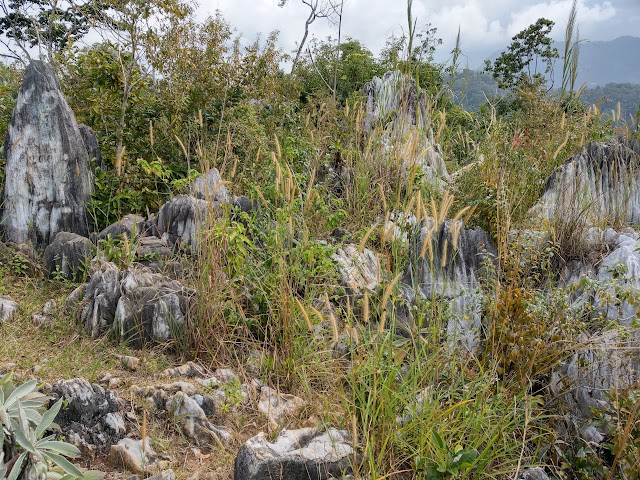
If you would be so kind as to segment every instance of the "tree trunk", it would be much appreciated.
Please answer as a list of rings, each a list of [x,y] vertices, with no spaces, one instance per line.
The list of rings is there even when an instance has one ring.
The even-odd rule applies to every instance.
[[[295,68],[301,54],[307,38],[308,37],[309,29],[310,24],[315,20],[315,9],[312,8],[312,10],[308,18],[305,23],[305,31],[296,54],[292,63],[292,66],[290,74],[293,74]]]

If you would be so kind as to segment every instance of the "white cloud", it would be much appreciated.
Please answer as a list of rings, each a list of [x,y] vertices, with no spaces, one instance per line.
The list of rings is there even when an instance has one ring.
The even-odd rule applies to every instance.
[[[518,11],[511,13],[511,20],[507,29],[509,36],[513,36],[527,27],[541,17],[548,18],[556,23],[554,30],[554,38],[561,39],[572,4],[572,0],[563,0],[538,3],[526,7]],[[588,29],[595,24],[600,24],[613,18],[616,14],[616,10],[608,0],[604,2],[590,6],[585,4],[584,0],[578,1],[578,13],[577,22],[580,26]]]
[[[561,40],[572,0],[414,0],[414,17],[418,19],[419,28],[430,22],[438,31],[437,35],[444,41],[437,54],[439,60],[446,60],[454,46],[456,34],[460,25],[463,52],[469,54],[471,66],[479,65],[484,58],[496,51],[504,49],[510,42],[511,37],[541,17],[555,21],[554,38]],[[259,32],[266,34],[273,30],[280,30],[280,44],[285,51],[292,52],[302,37],[308,9],[300,0],[290,0],[285,7],[278,8],[278,0],[202,0],[199,17],[213,14],[218,7],[225,18],[250,42]],[[351,36],[360,40],[375,53],[380,52],[390,34],[399,34],[406,30],[406,4],[404,0],[345,0],[343,23],[343,37]],[[579,0],[579,13],[578,20],[582,37],[591,40],[610,39],[623,35],[638,35],[637,25],[640,8],[638,0]],[[335,38],[337,32],[335,26],[319,18],[311,27],[310,37],[321,38],[331,35]]]

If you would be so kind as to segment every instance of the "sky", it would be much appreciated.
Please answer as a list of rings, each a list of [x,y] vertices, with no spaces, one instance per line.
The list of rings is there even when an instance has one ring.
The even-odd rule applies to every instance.
[[[443,40],[436,53],[436,61],[443,62],[449,61],[459,26],[463,56],[460,62],[462,67],[479,68],[485,59],[505,49],[513,36],[541,17],[549,18],[556,23],[552,35],[555,40],[562,40],[572,0],[414,0],[412,11],[420,32],[428,23],[437,28],[437,36]],[[203,19],[219,10],[225,18],[247,42],[254,40],[259,33],[265,34],[278,29],[280,46],[287,52],[294,51],[304,32],[304,23],[309,11],[301,0],[291,0],[283,7],[278,7],[278,0],[199,0],[198,16]],[[384,46],[386,40],[391,34],[400,35],[407,29],[406,0],[345,0],[342,26],[343,38],[354,37],[377,55]],[[640,0],[578,0],[578,22],[581,38],[588,41],[609,40],[625,35],[640,36]],[[324,19],[319,19],[310,26],[310,37],[323,39],[330,35],[337,38],[337,27]]]

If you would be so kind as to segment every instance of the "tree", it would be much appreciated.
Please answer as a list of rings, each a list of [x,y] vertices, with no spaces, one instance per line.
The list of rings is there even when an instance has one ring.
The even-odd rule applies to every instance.
[[[298,62],[309,34],[310,25],[315,22],[318,18],[327,18],[336,12],[336,5],[329,0],[301,0],[301,2],[309,8],[309,15],[305,22],[305,28],[303,36],[299,44],[298,49],[292,62],[291,73],[293,73]],[[279,6],[282,7],[288,3],[288,0],[279,0]]]
[[[302,90],[301,94],[303,99],[316,95],[334,95],[338,101],[345,101],[351,94],[362,89],[365,83],[370,81],[373,76],[385,73],[377,63],[371,51],[365,48],[358,40],[347,37],[346,41],[342,42],[339,48],[340,61],[335,63],[335,42],[330,37],[323,41],[314,40],[310,44],[309,55],[302,57],[296,70],[295,77],[301,81]],[[332,76],[337,79],[334,90],[329,80]]]
[[[495,61],[493,65],[487,60],[485,66],[485,71],[492,74],[498,83],[500,88],[510,88],[516,86],[529,89],[545,83],[545,74],[552,73],[555,58],[559,58],[558,50],[552,46],[552,40],[549,35],[554,25],[553,21],[541,17],[536,22],[514,36],[511,44]],[[545,67],[544,72],[539,71],[539,62]]]
[[[133,88],[143,79],[145,75],[137,75],[137,71],[143,71],[147,51],[153,48],[152,40],[158,37],[153,34],[154,29],[161,28],[162,22],[169,22],[175,19],[183,19],[191,13],[191,8],[183,0],[108,0],[108,4],[100,18],[99,26],[104,35],[106,40],[112,42],[116,49],[116,54],[120,65],[122,82],[122,98],[120,106],[120,115],[116,130],[116,159],[120,158],[124,153],[124,132],[130,95]]]
[[[41,50],[40,57],[46,56],[51,61],[55,52],[59,52],[88,33],[103,6],[102,0],[0,0],[0,34],[4,37],[1,41],[9,52],[1,55],[26,63],[30,58],[28,48],[38,46],[44,50],[45,56]],[[11,47],[12,42],[20,49],[21,54]]]
[[[442,76],[441,67],[434,63],[434,56],[437,46],[442,45],[442,40],[437,37],[437,29],[429,24],[424,25],[420,33],[415,34],[415,23],[412,29],[413,41],[406,35],[397,36],[393,35],[388,38],[385,46],[381,52],[379,62],[384,70],[399,69],[416,79],[421,87],[431,94],[437,94],[442,84]],[[411,43],[411,51],[409,51],[409,43]]]

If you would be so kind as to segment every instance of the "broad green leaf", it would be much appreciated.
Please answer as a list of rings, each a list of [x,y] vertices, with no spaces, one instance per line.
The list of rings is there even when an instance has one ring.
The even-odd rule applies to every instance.
[[[24,432],[22,428],[20,428],[17,424],[15,425],[19,428],[15,428],[13,432],[16,442],[25,450],[35,455],[36,451],[33,445]]]
[[[79,456],[80,452],[78,448],[73,445],[66,442],[58,441],[47,441],[35,443],[38,449],[45,449],[54,453],[61,454],[67,457],[73,458]]]
[[[77,478],[82,478],[83,476],[82,472],[69,461],[60,455],[53,453],[45,451],[41,451],[40,453],[62,469],[68,474],[73,475]]]
[[[438,448],[442,449],[446,448],[444,442],[441,437],[435,429],[432,429],[432,437],[434,441],[434,442]]]
[[[478,456],[478,451],[475,449],[465,449],[460,451],[453,459],[451,465],[457,468],[467,468],[472,466]]]
[[[32,380],[25,383],[18,387],[10,394],[5,403],[5,408],[7,409],[14,403],[19,399],[27,395],[33,391],[37,386],[37,380]]]
[[[83,471],[83,480],[102,480],[107,475],[103,472],[92,470],[94,471]]]
[[[25,407],[24,412],[25,418],[31,423],[35,425],[37,425],[41,422],[42,418],[42,417],[38,411],[33,409],[26,409]]]
[[[37,426],[35,433],[35,438],[40,438],[42,434],[46,431],[53,422],[55,418],[60,410],[62,405],[62,399],[60,399],[42,416],[42,420]]]
[[[17,480],[17,479],[22,472],[22,466],[26,458],[27,454],[26,451],[19,456],[17,460],[14,464],[12,468],[11,472],[7,480]]]

